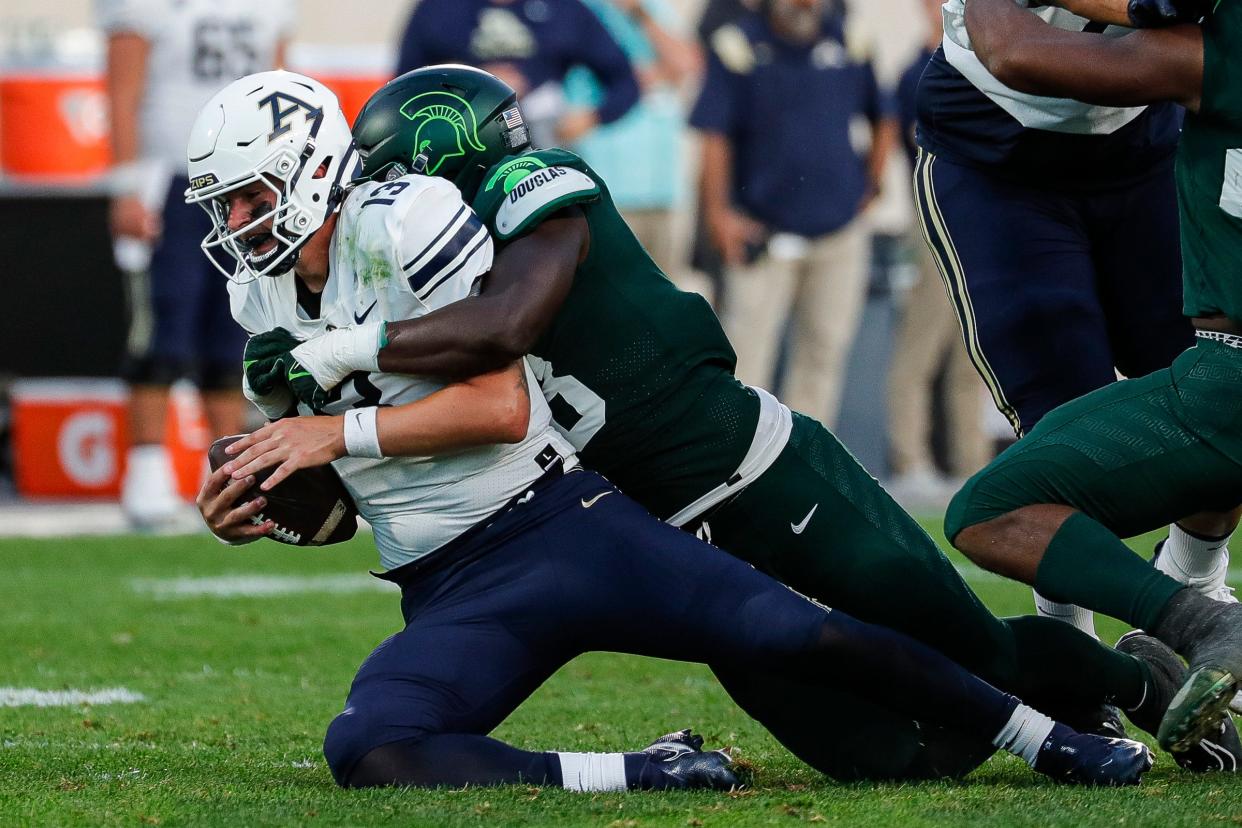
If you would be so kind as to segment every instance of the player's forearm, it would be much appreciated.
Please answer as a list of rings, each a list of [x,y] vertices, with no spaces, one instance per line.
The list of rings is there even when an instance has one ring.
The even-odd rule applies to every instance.
[[[970,0],[966,7],[966,23],[972,46],[986,68],[1001,82],[1018,91],[1045,96],[1073,98],[1087,103],[1111,106],[1136,106],[1170,100],[1196,109],[1202,83],[1203,60],[1202,33],[1196,24],[1138,31],[1116,39],[1092,33],[1066,31],[1050,26],[1007,0]]]
[[[717,133],[703,133],[701,148],[700,193],[701,206],[705,216],[731,207],[732,171],[732,148],[727,137]]]
[[[651,43],[656,53],[655,69],[658,79],[676,85],[690,77],[700,73],[702,66],[702,56],[699,45],[692,40],[679,37],[666,29],[640,6],[634,14]]]
[[[573,283],[578,264],[585,258],[590,246],[589,227],[579,207],[569,207],[539,224],[534,231],[506,245],[494,259],[491,272],[485,277],[482,294],[452,304],[417,319],[387,324],[388,343],[379,353],[379,367],[386,372],[451,377],[467,377],[501,368],[528,354],[560,310]]]
[[[887,117],[879,120],[874,126],[872,143],[867,164],[867,171],[869,184],[878,191],[882,184],[886,167],[891,154],[899,139],[900,128],[895,118]]]
[[[524,363],[518,362],[499,370],[448,386],[420,400],[405,405],[380,409],[377,415],[377,429],[380,446],[385,456],[424,456],[444,454],[478,446],[518,442],[525,438],[529,425],[530,402]]]
[[[137,160],[139,153],[138,119],[144,85],[149,45],[146,40],[135,34],[122,33],[109,37],[107,48],[106,90],[110,123],[110,140],[114,164],[123,164]]]
[[[1048,25],[1029,12],[1017,6],[1010,0],[970,0],[966,5],[965,19],[972,49],[988,71],[1000,81],[1020,91],[1028,91],[1021,84],[1039,80],[1047,58],[1047,42],[1063,40],[1066,33]]]
[[[497,370],[524,356],[525,350],[516,350],[518,337],[513,331],[504,303],[493,296],[480,295],[457,302],[420,318],[387,323],[387,344],[379,351],[378,364],[383,372],[452,378],[469,377]]]

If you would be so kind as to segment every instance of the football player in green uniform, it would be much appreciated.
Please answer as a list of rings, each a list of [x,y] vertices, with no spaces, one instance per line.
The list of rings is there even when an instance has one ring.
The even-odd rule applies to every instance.
[[[1139,725],[1154,731],[1170,696],[1157,688],[1170,672],[1111,649],[1059,621],[1031,618],[1002,621],[990,614],[931,539],[821,425],[733,378],[735,356],[712,310],[702,297],[677,290],[648,256],[618,214],[605,185],[579,157],[562,150],[531,150],[513,91],[488,74],[463,66],[420,69],[391,82],[370,99],[354,126],[367,175],[382,181],[413,172],[449,178],[460,188],[501,248],[479,295],[410,321],[388,323],[380,342],[359,343],[351,331],[334,331],[300,345],[280,330],[252,339],[247,358],[251,386],[271,382],[273,362],[284,359],[289,385],[300,400],[312,405],[353,371],[376,365],[388,372],[465,378],[528,354],[557,423],[587,466],[602,472],[654,514],[700,535],[822,603],[914,635],[996,684],[1057,712],[1097,717],[1104,702],[1126,707]],[[992,748],[896,719],[867,700],[762,676],[717,671],[731,695],[800,757],[836,778],[909,778],[962,774],[983,760]],[[1178,755],[1179,762],[1202,769],[1233,766],[1198,748]],[[411,280],[449,264],[415,257],[403,269]],[[1237,737],[1230,725],[1219,738],[1237,750]]]
[[[1213,600],[1163,574],[1130,551],[1120,540],[1183,518],[1206,507],[1226,515],[1221,535],[1232,532],[1242,492],[1242,166],[1242,89],[1236,81],[1242,66],[1242,5],[1235,0],[1202,1],[1190,18],[1201,22],[1140,31],[1109,41],[1093,33],[1055,30],[1007,0],[969,0],[966,25],[978,56],[1001,81],[1020,91],[1119,106],[1136,106],[1163,100],[1179,102],[1188,109],[1175,161],[1184,273],[1184,310],[1196,329],[1197,343],[1178,357],[1170,368],[1100,389],[1051,411],[1029,434],[969,480],[951,504],[945,530],[955,545],[982,566],[1036,586],[1041,594],[1109,614],[1148,631],[1190,660],[1190,678],[1159,729],[1160,744],[1173,749],[1197,737],[1204,723],[1233,699],[1242,671],[1241,605]],[[1127,0],[1076,0],[1099,22],[1126,24]]]

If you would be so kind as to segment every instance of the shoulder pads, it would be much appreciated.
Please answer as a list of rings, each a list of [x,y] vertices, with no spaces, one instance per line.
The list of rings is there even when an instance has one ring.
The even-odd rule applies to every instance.
[[[593,202],[599,198],[602,188],[585,163],[574,154],[560,150],[548,150],[527,153],[500,163],[487,172],[473,207],[499,240],[507,241],[528,231],[549,215],[570,204]]]

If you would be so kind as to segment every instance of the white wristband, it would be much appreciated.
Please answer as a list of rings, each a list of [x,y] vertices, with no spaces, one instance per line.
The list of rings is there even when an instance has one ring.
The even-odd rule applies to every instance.
[[[384,457],[380,446],[377,427],[377,419],[378,407],[371,407],[348,410],[344,416],[344,437],[347,456],[380,459]]]
[[[306,341],[292,349],[292,354],[323,389],[329,390],[340,384],[346,376],[356,371],[378,372],[378,355],[384,334],[385,321],[375,321],[353,327],[334,330]]]

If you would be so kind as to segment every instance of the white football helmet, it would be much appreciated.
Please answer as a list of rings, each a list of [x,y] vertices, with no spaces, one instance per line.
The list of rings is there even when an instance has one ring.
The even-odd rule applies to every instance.
[[[347,184],[361,176],[361,165],[348,124],[335,95],[322,83],[300,74],[279,70],[248,75],[224,87],[201,110],[192,129],[187,150],[190,187],[185,192],[185,202],[201,204],[211,217],[213,228],[200,245],[214,265],[233,280],[242,282],[266,275],[276,276],[288,272],[297,261],[299,250],[341,202]],[[258,216],[240,229],[229,231],[226,193],[255,182],[265,183],[277,195],[274,210]],[[245,235],[269,220],[275,246],[262,253],[255,252],[269,237]],[[221,248],[236,261],[229,268],[220,255]]]

